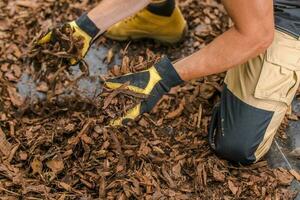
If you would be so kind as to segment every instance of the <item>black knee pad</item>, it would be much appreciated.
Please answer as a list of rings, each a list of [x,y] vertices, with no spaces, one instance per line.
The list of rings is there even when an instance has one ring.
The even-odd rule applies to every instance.
[[[262,110],[247,104],[238,98],[225,87],[222,93],[220,104],[216,105],[213,111],[211,122],[208,135],[210,145],[217,155],[227,160],[243,164],[250,164],[256,161],[255,153],[259,145],[263,139],[267,128],[273,116],[273,112]]]

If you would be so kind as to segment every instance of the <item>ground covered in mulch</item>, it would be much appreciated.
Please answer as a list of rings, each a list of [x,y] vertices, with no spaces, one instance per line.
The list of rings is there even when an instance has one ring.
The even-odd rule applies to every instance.
[[[222,88],[224,74],[216,75],[189,82],[173,90],[165,96],[150,114],[146,114],[127,126],[115,128],[109,126],[110,120],[120,115],[146,97],[129,92],[123,88],[113,91],[106,89],[102,84],[100,94],[90,98],[84,98],[72,87],[80,77],[71,79],[67,59],[72,54],[76,54],[76,49],[81,47],[80,42],[68,37],[71,30],[62,33],[57,29],[58,38],[66,38],[67,44],[59,43],[37,48],[33,43],[50,28],[74,19],[97,4],[97,1],[53,0],[5,0],[0,2],[0,148],[0,198],[8,200],[21,199],[195,199],[293,199],[296,194],[288,189],[291,182],[299,177],[298,172],[281,169],[270,169],[265,160],[250,166],[237,166],[216,157],[209,147],[206,136],[213,106],[218,102]],[[190,29],[184,41],[179,45],[166,47],[149,40],[141,42],[121,43],[122,64],[112,68],[109,76],[118,75],[144,69],[152,65],[162,54],[166,54],[174,61],[201,48],[228,28],[230,22],[223,8],[218,2],[211,0],[181,0],[180,5],[189,24]],[[32,100],[19,95],[16,85],[24,72],[31,75],[37,84],[37,90],[45,95],[43,100]],[[95,43],[108,46],[116,44],[102,37]],[[80,63],[81,76],[88,76],[87,63]],[[106,59],[107,64],[111,61],[114,53],[110,50]],[[279,133],[284,136],[283,127]],[[102,81],[107,77],[97,77]]]

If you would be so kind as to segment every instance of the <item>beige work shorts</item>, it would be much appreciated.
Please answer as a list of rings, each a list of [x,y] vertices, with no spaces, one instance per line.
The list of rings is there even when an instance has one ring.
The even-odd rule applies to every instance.
[[[265,53],[258,56],[241,65],[234,67],[228,71],[225,80],[225,86],[222,95],[220,104],[215,108],[209,132],[209,142],[218,155],[225,159],[244,164],[249,164],[257,161],[266,154],[271,145],[277,130],[281,123],[285,115],[287,110],[293,99],[299,86],[300,78],[300,40],[292,37],[282,32],[276,31],[274,40],[272,44]]]

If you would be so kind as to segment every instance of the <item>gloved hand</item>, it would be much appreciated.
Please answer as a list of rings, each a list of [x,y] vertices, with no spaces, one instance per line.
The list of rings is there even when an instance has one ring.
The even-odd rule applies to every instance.
[[[75,37],[82,37],[84,45],[81,51],[82,57],[84,57],[87,53],[87,52],[95,38],[101,30],[97,28],[97,27],[86,14],[84,14],[76,20],[68,23],[74,31],[74,33],[73,33]],[[40,44],[44,44],[50,42],[52,35],[52,31],[50,31],[42,38],[36,43]],[[78,60],[75,59],[75,58],[71,58],[73,59],[70,59],[70,64],[73,65],[77,64]]]
[[[117,89],[125,83],[129,83],[127,89],[137,93],[148,95],[148,97],[140,103],[126,113],[122,118],[116,119],[112,121],[111,125],[116,126],[123,124],[125,124],[130,120],[134,119],[141,114],[147,112],[151,111],[152,109],[161,98],[164,94],[168,93],[171,88],[183,83],[183,81],[178,74],[171,63],[168,58],[165,57],[152,67],[147,70],[135,73],[128,74],[114,79],[107,80],[106,85],[109,88],[113,89]]]

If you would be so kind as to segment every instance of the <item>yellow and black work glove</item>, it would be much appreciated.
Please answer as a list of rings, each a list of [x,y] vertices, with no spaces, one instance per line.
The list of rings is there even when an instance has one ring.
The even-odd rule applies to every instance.
[[[107,80],[106,84],[107,88],[116,89],[122,86],[123,84],[128,83],[127,89],[137,93],[148,95],[148,97],[140,103],[126,113],[123,117],[116,119],[112,121],[111,125],[116,126],[123,124],[125,124],[129,121],[134,119],[141,114],[146,112],[150,112],[157,102],[161,99],[164,94],[168,93],[171,88],[176,86],[182,83],[183,81],[178,74],[171,63],[168,58],[164,57],[156,64],[152,67],[147,70],[135,73],[131,73],[114,79]]]
[[[74,31],[74,33],[73,33],[75,37],[82,37],[84,43],[83,47],[81,51],[82,58],[86,55],[92,43],[93,42],[100,31],[100,30],[94,23],[87,15],[88,14],[84,14],[76,20],[68,23]],[[36,43],[40,44],[44,44],[50,42],[53,36],[52,31],[50,31]],[[70,64],[73,65],[77,64],[79,62],[75,58],[71,58],[70,60]]]

